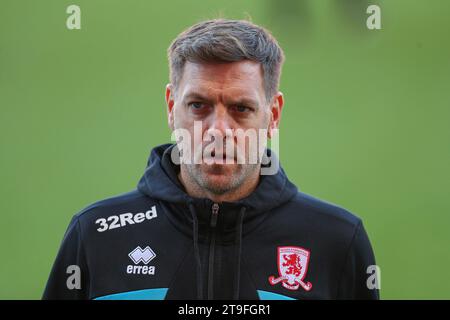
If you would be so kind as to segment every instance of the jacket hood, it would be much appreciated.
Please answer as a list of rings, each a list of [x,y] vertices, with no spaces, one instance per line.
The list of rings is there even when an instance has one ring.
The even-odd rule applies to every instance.
[[[146,169],[138,184],[138,190],[152,198],[171,203],[182,203],[197,202],[202,200],[190,197],[186,192],[178,179],[179,165],[175,165],[171,159],[171,152],[175,145],[173,144],[163,144],[152,149],[148,160]],[[232,203],[224,203],[229,205],[247,208],[247,212],[257,213],[270,210],[283,204],[291,199],[297,192],[297,187],[289,181],[284,171],[280,166],[277,173],[273,175],[264,175],[260,176],[260,181],[256,189],[247,197]],[[267,152],[269,156],[273,154],[269,148]]]

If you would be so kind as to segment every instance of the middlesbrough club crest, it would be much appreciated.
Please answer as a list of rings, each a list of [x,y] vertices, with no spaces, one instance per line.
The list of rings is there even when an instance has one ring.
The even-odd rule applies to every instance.
[[[309,291],[313,288],[311,282],[303,282],[307,272],[310,255],[310,252],[304,248],[291,246],[286,246],[284,247],[278,247],[278,267],[279,277],[271,276],[269,278],[269,282],[271,285],[275,285],[281,282],[282,286],[290,290],[297,290],[301,286],[304,290]]]

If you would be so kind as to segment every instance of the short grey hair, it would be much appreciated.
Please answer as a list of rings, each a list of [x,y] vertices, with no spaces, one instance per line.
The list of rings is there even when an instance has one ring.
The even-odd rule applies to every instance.
[[[168,49],[168,54],[170,73],[170,81],[174,87],[175,91],[182,77],[184,66],[187,61],[196,63],[207,62],[233,62],[245,60],[249,60],[257,62],[261,64],[263,72],[265,94],[268,101],[277,93],[280,79],[282,65],[284,61],[284,55],[283,51],[276,40],[269,31],[248,21],[242,20],[214,19],[195,24],[184,31],[173,41]]]

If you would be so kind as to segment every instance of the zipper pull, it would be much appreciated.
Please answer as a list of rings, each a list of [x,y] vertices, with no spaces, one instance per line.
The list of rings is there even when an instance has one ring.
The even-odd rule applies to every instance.
[[[215,203],[212,206],[211,226],[212,227],[216,227],[217,223],[219,208],[219,204]]]

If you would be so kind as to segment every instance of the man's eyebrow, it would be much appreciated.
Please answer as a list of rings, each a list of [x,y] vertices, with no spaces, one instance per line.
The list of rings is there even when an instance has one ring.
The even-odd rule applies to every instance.
[[[241,97],[243,98],[237,98],[227,99],[226,104],[229,105],[241,105],[248,106],[256,108],[258,108],[259,105],[257,101],[251,98]],[[210,103],[213,101],[209,98],[198,92],[191,92],[184,96],[183,101],[190,100],[195,100],[202,101]]]
[[[259,107],[259,105],[257,101],[251,98],[246,98],[245,97],[241,98],[231,99],[227,101],[227,104],[232,105],[237,105],[242,106],[240,105],[247,106],[257,108]]]
[[[183,99],[184,101],[189,100],[198,100],[207,102],[211,102],[211,99],[210,99],[202,94],[198,92],[191,92],[189,93],[183,97]]]

